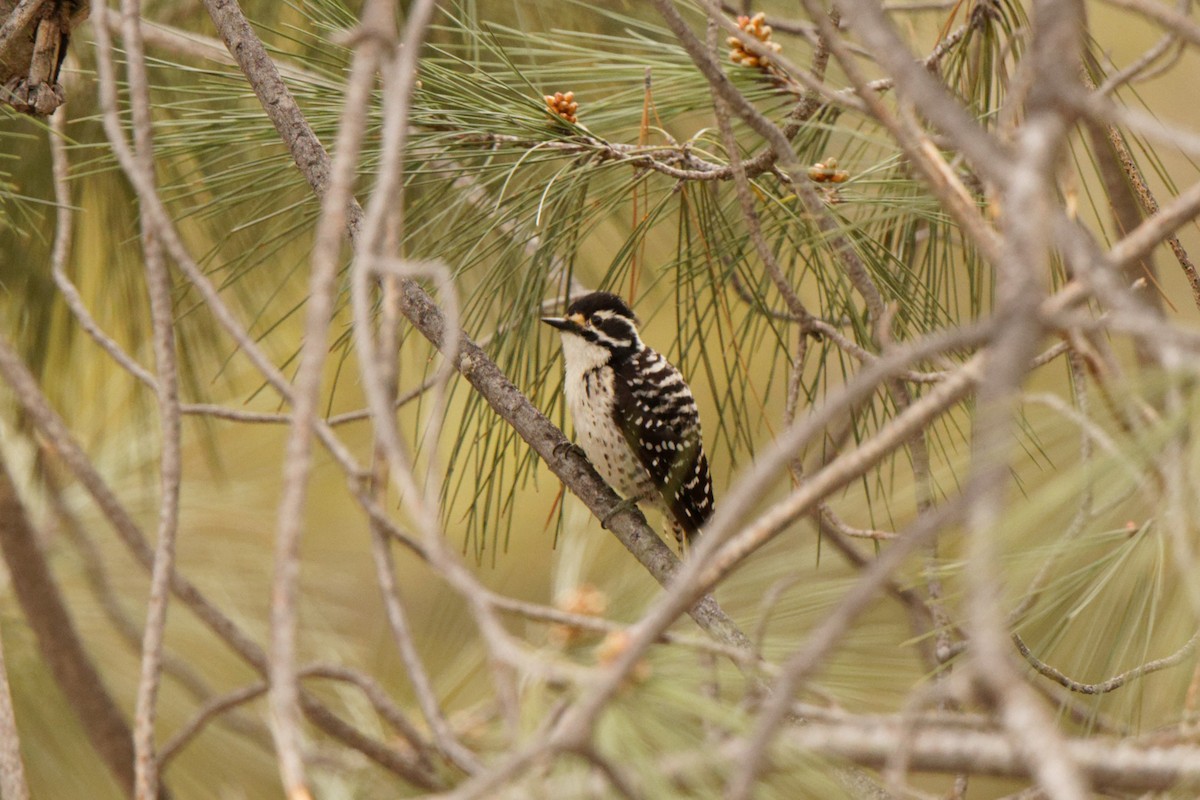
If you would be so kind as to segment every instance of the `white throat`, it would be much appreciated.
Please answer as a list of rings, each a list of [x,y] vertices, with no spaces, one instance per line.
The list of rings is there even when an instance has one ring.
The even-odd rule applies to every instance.
[[[583,375],[593,369],[603,366],[608,362],[610,355],[610,350],[573,333],[562,332],[561,336],[564,362],[567,379],[566,386],[578,385]]]

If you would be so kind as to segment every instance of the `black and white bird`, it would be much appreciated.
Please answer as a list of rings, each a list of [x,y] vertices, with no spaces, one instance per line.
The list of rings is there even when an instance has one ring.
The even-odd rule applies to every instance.
[[[605,481],[630,502],[650,501],[663,510],[679,543],[686,544],[711,516],[714,506],[708,463],[703,449],[699,416],[693,396],[678,370],[639,338],[636,316],[618,296],[598,291],[571,302],[564,317],[548,317],[541,320],[561,331],[565,370],[564,392],[579,445]]]

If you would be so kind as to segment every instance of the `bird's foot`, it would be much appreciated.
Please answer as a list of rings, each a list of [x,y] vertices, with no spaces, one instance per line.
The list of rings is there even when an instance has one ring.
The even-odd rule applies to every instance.
[[[587,457],[585,451],[578,445],[568,440],[563,440],[553,447],[552,452],[555,457],[560,457],[569,452],[586,459]]]
[[[615,517],[623,512],[636,509],[640,498],[627,498],[622,500],[605,514],[600,520],[602,528],[607,530],[609,522]]]

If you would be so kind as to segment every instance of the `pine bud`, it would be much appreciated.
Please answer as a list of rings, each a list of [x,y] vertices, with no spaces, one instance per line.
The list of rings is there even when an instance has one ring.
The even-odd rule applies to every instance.
[[[544,100],[550,113],[572,124],[577,122],[576,113],[580,105],[574,99],[575,95],[573,91],[564,92],[557,92],[553,95],[544,95]]]

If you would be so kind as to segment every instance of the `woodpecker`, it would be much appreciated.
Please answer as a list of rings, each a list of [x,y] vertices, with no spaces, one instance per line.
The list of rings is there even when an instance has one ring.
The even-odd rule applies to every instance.
[[[703,450],[699,416],[693,396],[678,370],[660,354],[640,341],[635,314],[618,296],[596,291],[570,303],[564,317],[546,317],[541,320],[561,332],[565,371],[564,395],[574,423],[577,442],[604,480],[630,503],[650,501],[664,512],[681,547],[687,544],[712,514],[714,506],[709,467]]]

